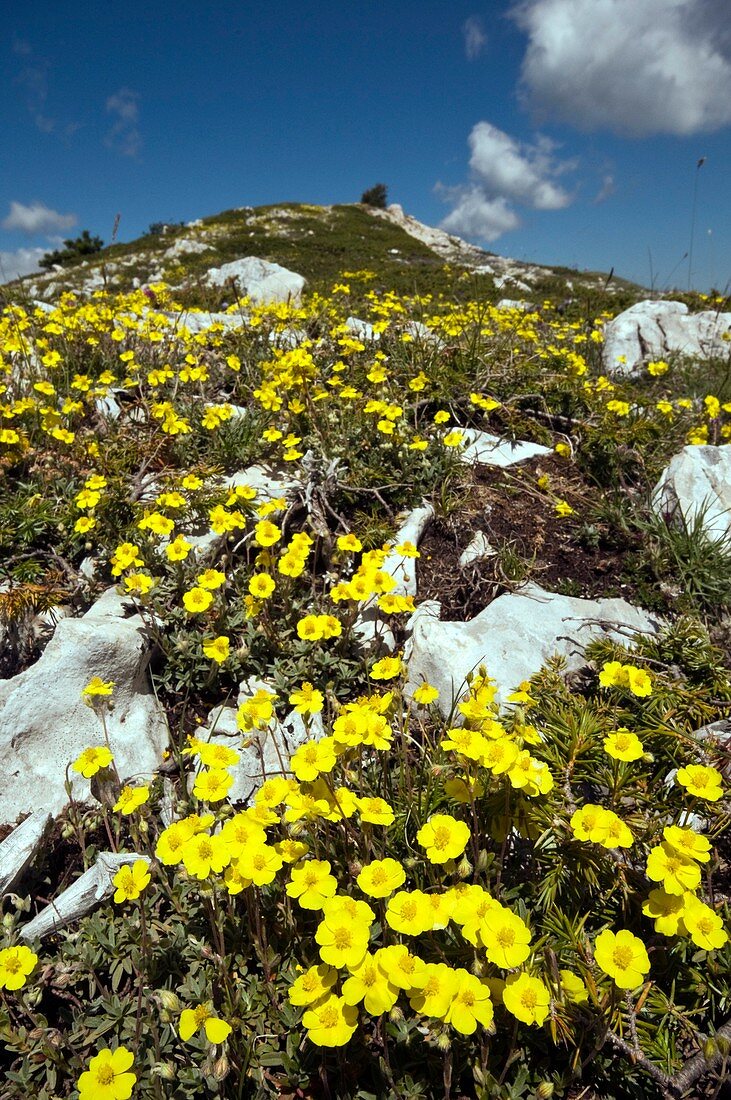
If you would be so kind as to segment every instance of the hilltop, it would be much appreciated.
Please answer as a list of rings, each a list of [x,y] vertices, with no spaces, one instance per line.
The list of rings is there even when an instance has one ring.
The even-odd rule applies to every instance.
[[[372,272],[371,288],[405,294],[442,294],[459,301],[477,297],[487,301],[528,298],[534,301],[575,297],[610,300],[615,311],[639,297],[642,288],[601,272],[585,272],[512,260],[481,249],[439,229],[424,225],[394,204],[384,210],[359,204],[316,205],[289,203],[237,208],[181,225],[156,227],[156,231],[124,244],[112,244],[87,261],[67,269],[26,277],[23,284],[33,296],[49,300],[65,289],[125,292],[145,283],[163,282],[177,289],[187,305],[219,306],[226,293],[214,293],[201,282],[208,269],[251,255],[290,268],[306,278],[308,292],[326,293],[351,270]]]

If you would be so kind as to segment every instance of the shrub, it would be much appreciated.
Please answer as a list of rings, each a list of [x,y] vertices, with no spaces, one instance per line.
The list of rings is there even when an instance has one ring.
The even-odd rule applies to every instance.
[[[382,209],[385,209],[387,205],[387,186],[381,183],[379,183],[363,192],[360,201],[362,204]]]

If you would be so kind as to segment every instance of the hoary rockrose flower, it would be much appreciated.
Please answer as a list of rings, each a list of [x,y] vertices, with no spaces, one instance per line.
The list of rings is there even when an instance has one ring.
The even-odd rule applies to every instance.
[[[28,977],[38,962],[38,956],[25,945],[19,945],[5,948],[0,950],[0,989],[6,989],[13,992],[23,987]]]
[[[122,1045],[115,1050],[105,1048],[92,1058],[86,1071],[82,1073],[78,1080],[79,1100],[129,1100],[138,1077],[131,1070],[134,1060],[132,1052]]]
[[[620,989],[632,990],[641,985],[650,969],[649,957],[642,941],[627,930],[621,930],[615,934],[609,930],[605,930],[596,937],[594,952],[594,958],[599,968],[612,979]]]

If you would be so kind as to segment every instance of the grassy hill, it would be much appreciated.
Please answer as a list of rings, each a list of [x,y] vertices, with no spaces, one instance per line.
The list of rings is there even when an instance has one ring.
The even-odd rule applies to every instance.
[[[179,297],[188,305],[218,306],[228,292],[207,288],[202,281],[207,269],[251,255],[292,269],[307,278],[307,290],[328,293],[334,283],[348,277],[347,272],[371,272],[371,278],[357,281],[353,292],[366,281],[368,288],[408,295],[446,295],[450,300],[527,298],[539,304],[544,298],[589,300],[595,312],[609,302],[615,312],[637,298],[642,289],[624,280],[593,272],[577,272],[564,267],[540,266],[509,260],[440,233],[442,245],[439,252],[406,230],[397,216],[358,204],[323,206],[292,203],[232,209],[183,226],[168,227],[126,243],[109,245],[93,258],[61,272],[29,277],[23,283],[45,298],[64,289],[104,287],[112,291],[129,291],[135,281],[162,281],[179,289]],[[184,251],[188,242],[204,251]]]

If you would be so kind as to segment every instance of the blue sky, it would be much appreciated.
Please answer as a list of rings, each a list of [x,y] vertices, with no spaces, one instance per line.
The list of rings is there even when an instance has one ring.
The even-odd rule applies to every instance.
[[[390,199],[421,220],[518,259],[616,272],[658,288],[688,285],[692,223],[692,283],[696,288],[725,287],[731,279],[731,41],[726,0],[466,0],[376,3],[191,3],[130,0],[119,6],[40,1],[17,8],[3,23],[0,114],[5,155],[0,180],[0,258],[6,276],[28,268],[61,238],[87,228],[108,241],[118,212],[122,241],[140,235],[153,220],[186,221],[232,207],[290,200],[317,203],[353,202],[374,182],[386,182]]]

